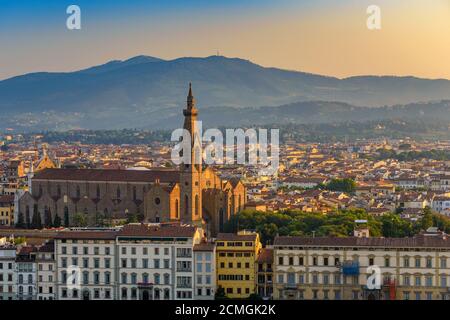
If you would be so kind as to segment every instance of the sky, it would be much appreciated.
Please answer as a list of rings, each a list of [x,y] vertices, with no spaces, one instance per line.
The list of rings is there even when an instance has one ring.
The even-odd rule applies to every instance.
[[[247,59],[264,66],[295,70],[339,77],[362,75],[410,75],[427,78],[450,78],[450,0],[221,0],[46,0],[0,0],[0,80],[29,72],[48,71],[72,71],[118,59],[122,60],[138,55],[147,55],[167,59],[189,56],[203,57],[217,54]],[[77,4],[81,10],[81,30],[68,30],[66,26],[67,6]],[[369,5],[378,5],[381,11],[381,30],[369,30],[365,24],[369,16],[366,11]]]

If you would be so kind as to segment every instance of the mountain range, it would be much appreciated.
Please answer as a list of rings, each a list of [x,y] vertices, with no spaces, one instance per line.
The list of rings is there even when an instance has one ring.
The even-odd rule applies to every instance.
[[[247,60],[217,56],[202,58],[183,58],[167,60],[146,56],[138,56],[124,61],[116,60],[104,64],[73,72],[41,72],[22,75],[0,81],[0,120],[3,125],[25,130],[38,127],[45,129],[95,128],[150,127],[162,127],[171,125],[173,118],[179,126],[189,81],[193,83],[194,94],[198,101],[198,107],[206,120],[219,125],[227,116],[251,123],[285,120],[302,121],[328,121],[325,115],[337,119],[337,110],[343,118],[385,114],[404,109],[403,105],[412,104],[422,112],[428,113],[428,102],[432,101],[445,109],[450,98],[450,81],[443,79],[430,80],[413,77],[373,76],[360,76],[341,79],[308,73],[263,67]]]

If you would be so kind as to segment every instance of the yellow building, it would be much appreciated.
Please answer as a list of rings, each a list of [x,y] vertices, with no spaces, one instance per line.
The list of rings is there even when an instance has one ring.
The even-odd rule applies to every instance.
[[[10,226],[14,225],[14,195],[0,195],[0,226]]]
[[[217,288],[223,288],[226,296],[230,298],[247,298],[252,294],[256,293],[256,262],[262,247],[258,233],[246,231],[241,231],[237,234],[227,233],[221,233],[217,235],[216,248]]]

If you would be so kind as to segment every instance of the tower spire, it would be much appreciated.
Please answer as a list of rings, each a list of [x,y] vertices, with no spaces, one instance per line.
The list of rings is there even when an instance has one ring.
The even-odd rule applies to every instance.
[[[190,110],[195,109],[195,99],[192,92],[192,83],[189,83],[189,90],[187,98],[187,110]]]

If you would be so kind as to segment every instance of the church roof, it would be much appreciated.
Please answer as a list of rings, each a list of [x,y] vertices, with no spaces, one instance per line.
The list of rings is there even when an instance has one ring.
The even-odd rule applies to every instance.
[[[46,169],[36,174],[33,179],[36,180],[61,180],[68,181],[66,180],[77,181],[100,181],[104,182],[109,181],[132,182],[155,182],[158,178],[161,183],[171,183],[179,181],[179,171],[171,169],[155,169],[146,171],[113,169],[77,169],[73,168],[59,169]]]

